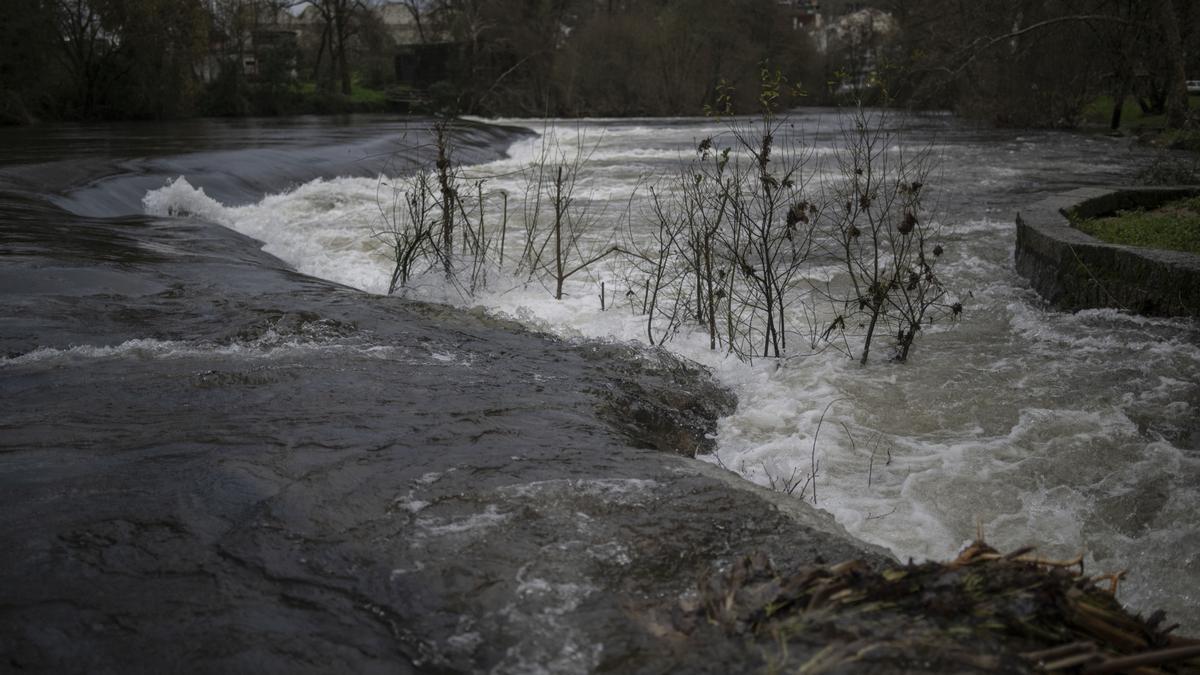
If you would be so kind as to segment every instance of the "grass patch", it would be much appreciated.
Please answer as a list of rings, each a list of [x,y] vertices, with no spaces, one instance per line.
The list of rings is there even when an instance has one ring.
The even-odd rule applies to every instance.
[[[388,100],[386,92],[382,90],[366,88],[355,84],[352,88],[350,99],[353,103],[360,104],[385,104]]]
[[[1170,202],[1154,209],[1122,211],[1112,216],[1075,221],[1072,226],[1107,243],[1183,251],[1200,254],[1200,196]]]
[[[1134,97],[1130,96],[1125,99],[1122,109],[1121,130],[1143,133],[1163,130],[1166,126],[1166,114],[1150,114],[1144,113]],[[1100,96],[1084,106],[1080,116],[1081,126],[1094,128],[1099,127],[1107,128],[1110,124],[1113,105],[1113,99],[1109,96]],[[1189,108],[1194,111],[1200,109],[1200,96],[1190,95],[1188,99]]]
[[[383,90],[369,88],[361,85],[356,81],[352,83],[351,93],[348,97],[340,93],[340,88],[330,92],[319,91],[316,84],[312,82],[304,82],[297,85],[295,89],[302,99],[311,104],[315,103],[328,105],[332,102],[339,102],[350,110],[367,110],[385,108],[389,102],[387,93]]]
[[[1100,96],[1085,106],[1081,115],[1082,123],[1086,126],[1102,126],[1106,127],[1110,124],[1113,105],[1113,99],[1109,96]],[[1142,121],[1144,114],[1140,107],[1132,97],[1126,97],[1123,105],[1121,122],[1123,126],[1130,126]]]

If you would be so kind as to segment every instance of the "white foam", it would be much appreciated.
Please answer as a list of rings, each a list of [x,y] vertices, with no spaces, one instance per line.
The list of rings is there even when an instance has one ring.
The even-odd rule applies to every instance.
[[[922,332],[909,363],[900,366],[877,361],[864,369],[832,351],[777,361],[744,362],[709,349],[706,335],[688,326],[667,345],[672,351],[707,365],[739,396],[739,410],[720,422],[715,461],[761,484],[810,473],[816,464],[816,501],[856,536],[892,549],[901,558],[951,557],[982,526],[987,537],[1002,549],[1029,544],[1072,555],[1083,547],[1101,569],[1137,569],[1126,586],[1141,610],[1163,605],[1199,632],[1200,615],[1192,588],[1200,588],[1199,564],[1200,547],[1188,501],[1200,483],[1198,462],[1149,426],[1192,424],[1200,394],[1200,340],[1194,324],[1100,309],[1068,314],[1048,311],[1012,269],[1012,208],[988,206],[990,183],[1008,190],[1035,169],[1107,176],[1109,157],[1093,164],[1056,154],[1033,161],[1041,141],[1031,141],[1029,150],[994,148],[989,163],[975,159],[987,149],[971,144],[940,144],[938,151],[956,165],[941,178],[943,194],[963,197],[984,218],[947,216],[946,254],[941,273],[967,307],[961,322],[940,324]],[[220,222],[266,242],[266,249],[308,273],[374,292],[383,291],[391,266],[372,233],[379,229],[378,197],[390,178],[316,181],[248,207],[224,208],[179,180],[146,200],[155,213],[191,213]],[[470,300],[445,285],[439,273],[422,277],[406,292],[413,297],[476,307],[564,336],[646,342],[646,319],[629,311],[620,268],[604,263],[567,282],[562,302],[542,283],[492,274],[485,289]],[[598,204],[628,194],[649,171],[671,174],[677,157],[693,157],[698,140],[725,132],[717,122],[693,119],[674,122],[584,120],[558,130],[560,144],[592,147],[597,170],[580,183]],[[488,189],[519,196],[523,184],[519,172],[542,154],[547,140],[536,137],[514,143],[506,159],[467,169],[468,175],[488,177]],[[513,495],[543,500],[573,488],[592,490],[596,498],[635,499],[649,486],[552,483],[510,487]],[[498,512],[477,520],[425,523],[448,534],[503,522]],[[1132,534],[1123,520],[1132,510],[1116,506],[1125,493],[1151,529]],[[815,284],[836,283],[838,268],[830,264],[807,272]],[[1073,137],[1055,137],[1078,152],[1109,152]],[[539,121],[516,120],[541,134],[548,131]],[[600,282],[608,288],[607,311],[600,311]],[[831,180],[830,173],[813,165],[817,182]],[[814,163],[833,151],[827,144],[817,147]]]
[[[648,479],[553,479],[506,486],[499,489],[498,493],[512,497],[541,500],[576,499],[583,497],[591,497],[611,503],[637,503],[652,495],[655,488],[659,485],[656,481]]]
[[[203,188],[194,188],[182,175],[162,188],[148,192],[142,200],[144,210],[149,215],[178,217],[183,216],[195,216],[214,222],[222,223],[227,208],[205,194]]]
[[[507,521],[512,517],[511,513],[501,512],[496,505],[488,505],[484,511],[461,517],[450,518],[422,517],[417,519],[416,523],[422,536],[431,536],[440,537],[469,534],[474,535],[493,528]]]
[[[0,368],[44,364],[67,365],[97,360],[118,359],[140,359],[171,360],[213,357],[229,357],[247,359],[273,359],[315,352],[349,354],[362,357],[412,362],[406,349],[390,346],[344,344],[305,340],[291,337],[283,338],[268,330],[265,335],[253,341],[223,344],[138,338],[109,346],[79,345],[66,348],[41,347],[21,355],[0,358]]]

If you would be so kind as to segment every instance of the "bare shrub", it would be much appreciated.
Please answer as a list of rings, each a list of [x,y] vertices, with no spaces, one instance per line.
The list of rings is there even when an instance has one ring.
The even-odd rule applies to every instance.
[[[842,133],[842,142],[836,152],[837,179],[829,188],[828,199],[832,204],[826,222],[829,235],[826,240],[830,254],[841,260],[849,280],[850,292],[840,303],[841,309],[825,332],[827,338],[850,330],[861,338],[858,360],[866,365],[877,336],[884,330],[895,336],[895,359],[904,362],[922,325],[944,311],[957,316],[962,306],[942,303],[947,293],[935,269],[944,252],[940,223],[926,206],[927,184],[936,161],[929,148],[907,149],[898,134],[887,127],[883,114],[872,116],[859,107]]]

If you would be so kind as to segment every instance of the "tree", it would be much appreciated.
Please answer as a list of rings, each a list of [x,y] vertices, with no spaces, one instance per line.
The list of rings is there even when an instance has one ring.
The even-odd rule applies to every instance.
[[[189,114],[198,91],[196,72],[207,46],[207,14],[199,0],[51,0],[59,55],[71,86],[71,98],[77,115],[86,118],[108,116],[161,118]]]
[[[1188,96],[1186,85],[1186,74],[1182,40],[1177,22],[1178,17],[1172,0],[1153,0],[1151,4],[1153,15],[1161,33],[1162,45],[1166,59],[1167,100],[1166,105],[1168,127],[1176,129],[1183,127],[1187,120]]]
[[[113,31],[105,27],[105,18],[101,11],[111,3],[94,0],[53,0],[54,19],[60,56],[74,86],[74,98],[82,117],[95,117],[101,104],[102,92],[117,75],[115,62],[123,46]]]
[[[314,69],[314,75],[319,87],[325,90],[332,90],[334,83],[338,85],[341,94],[349,97],[352,93],[352,74],[348,57],[349,43],[358,30],[356,23],[367,8],[364,0],[304,0],[318,12],[322,20],[322,32]],[[326,79],[320,78],[320,68],[327,51],[329,55],[331,77]]]
[[[44,58],[45,45],[53,45],[57,39],[53,6],[43,0],[12,0],[0,4],[0,123],[26,123],[47,112],[56,112],[47,109],[54,98],[55,88],[60,74],[53,59]]]
[[[1185,20],[1189,9],[1168,0],[1155,0],[1149,3],[1132,0],[1049,0],[1045,2],[986,0],[968,5],[950,0],[896,1],[893,5],[903,25],[898,59],[906,76],[910,100],[942,100],[969,114],[986,115],[1001,123],[1056,125],[1074,125],[1082,106],[1104,90],[1103,81],[1109,80],[1108,91],[1128,89],[1121,80],[1135,80],[1136,73],[1145,72],[1143,89],[1161,89],[1164,105],[1171,108],[1167,124],[1176,128],[1185,122],[1186,102],[1184,46],[1197,30]]]

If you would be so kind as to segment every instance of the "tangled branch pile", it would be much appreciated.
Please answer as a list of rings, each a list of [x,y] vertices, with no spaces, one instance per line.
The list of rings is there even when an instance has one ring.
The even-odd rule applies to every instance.
[[[781,575],[763,553],[756,553],[739,560],[726,573],[714,573],[681,601],[676,614],[676,629],[693,637],[710,630],[753,639],[764,647],[768,667],[806,672],[869,671],[1155,673],[1200,673],[1200,642],[1169,635],[1176,626],[1162,627],[1164,616],[1160,611],[1145,620],[1124,610],[1113,595],[1120,575],[1092,578],[1083,575],[1082,560],[1049,561],[1030,556],[1027,548],[1003,556],[979,540],[949,563],[928,562],[874,571],[858,560],[834,565],[812,565]],[[1108,588],[1098,582],[1109,579]]]

